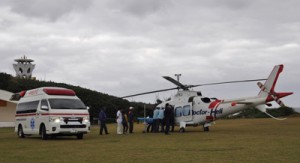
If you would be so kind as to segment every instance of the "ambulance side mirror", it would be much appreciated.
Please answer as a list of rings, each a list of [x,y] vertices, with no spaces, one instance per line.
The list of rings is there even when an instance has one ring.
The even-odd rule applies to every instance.
[[[88,106],[85,108],[88,110],[91,108]]]

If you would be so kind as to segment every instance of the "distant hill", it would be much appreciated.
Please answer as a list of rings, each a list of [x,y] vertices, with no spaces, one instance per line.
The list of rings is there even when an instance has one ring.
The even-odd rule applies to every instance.
[[[293,107],[294,111],[300,113],[300,107]]]
[[[242,111],[238,114],[234,116],[229,116],[229,118],[270,118],[269,116],[262,112],[257,109],[253,108],[249,108],[247,109]],[[296,113],[293,108],[287,107],[282,107],[278,108],[271,108],[267,109],[267,112],[273,116],[276,117],[284,117],[288,116],[293,115]]]
[[[34,89],[40,87],[61,87],[71,89],[75,91],[77,96],[91,109],[89,110],[91,117],[97,117],[101,107],[105,106],[107,109],[107,114],[109,118],[114,118],[118,108],[127,109],[131,106],[133,106],[137,109],[134,110],[136,116],[142,116],[144,108],[144,103],[140,103],[130,102],[128,100],[124,99],[117,98],[117,97],[102,93],[78,86],[75,86],[63,83],[57,83],[50,81],[40,81],[36,80],[26,79],[17,78],[5,73],[0,73],[0,89],[8,91],[15,93],[20,92],[23,90],[27,90]],[[153,105],[147,103],[146,107],[149,111],[152,109]]]

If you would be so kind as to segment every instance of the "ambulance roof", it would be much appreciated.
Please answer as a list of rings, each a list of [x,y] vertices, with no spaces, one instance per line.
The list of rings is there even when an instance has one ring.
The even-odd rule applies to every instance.
[[[29,97],[39,95],[55,95],[70,96],[74,96],[76,95],[74,91],[73,90],[59,87],[43,87],[39,88],[26,91],[23,91],[19,94],[24,97]]]

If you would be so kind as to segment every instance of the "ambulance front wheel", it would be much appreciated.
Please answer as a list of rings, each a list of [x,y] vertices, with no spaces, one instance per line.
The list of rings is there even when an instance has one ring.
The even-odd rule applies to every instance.
[[[25,137],[22,126],[20,125],[19,124],[18,131],[18,137],[21,138],[25,138]]]
[[[77,139],[83,139],[83,133],[77,135]]]
[[[46,128],[44,124],[42,124],[41,129],[41,134],[42,140],[47,140],[48,139],[48,135],[46,133]]]

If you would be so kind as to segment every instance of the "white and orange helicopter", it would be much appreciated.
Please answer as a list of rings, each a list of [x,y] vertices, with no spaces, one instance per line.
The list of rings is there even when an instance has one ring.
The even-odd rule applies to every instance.
[[[278,103],[280,106],[284,106],[284,104],[280,99],[286,96],[293,94],[293,92],[275,92],[275,88],[277,80],[284,67],[283,65],[276,65],[270,75],[267,79],[244,80],[238,81],[233,81],[214,83],[194,85],[184,85],[178,81],[172,78],[167,76],[162,77],[171,82],[178,87],[172,88],[159,90],[147,92],[121,97],[121,98],[125,98],[142,95],[153,93],[166,91],[178,89],[177,94],[169,100],[165,101],[155,107],[163,109],[167,103],[174,106],[175,124],[180,126],[179,132],[185,132],[186,126],[195,126],[202,125],[204,131],[209,131],[209,127],[214,123],[214,121],[220,118],[237,113],[248,108],[255,108],[261,111],[271,117],[277,120],[284,120],[274,117],[266,112],[266,105],[271,106],[270,102],[274,101]],[[223,100],[215,98],[211,98],[202,96],[201,92],[195,91],[190,90],[190,88],[201,86],[223,84],[230,83],[245,82],[262,81],[266,80],[264,84],[258,82],[257,84],[260,89],[260,91],[258,95],[251,97],[247,97],[232,99],[225,99]]]

